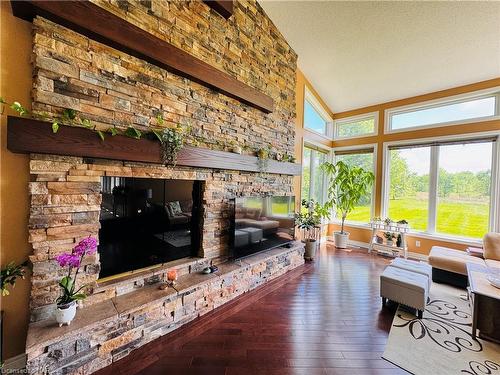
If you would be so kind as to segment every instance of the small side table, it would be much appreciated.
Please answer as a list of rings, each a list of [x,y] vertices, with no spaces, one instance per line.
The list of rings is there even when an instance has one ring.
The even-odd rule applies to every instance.
[[[500,316],[497,311],[500,311],[500,290],[491,285],[487,279],[487,267],[479,264],[467,263],[467,271],[469,283],[468,292],[472,307],[472,338],[476,338],[478,329],[480,332],[480,337],[484,339],[500,343]]]

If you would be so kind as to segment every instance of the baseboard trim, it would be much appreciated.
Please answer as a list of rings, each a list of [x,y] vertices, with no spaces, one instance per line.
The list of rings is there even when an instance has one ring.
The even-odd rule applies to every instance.
[[[428,255],[423,254],[409,251],[408,253],[408,257],[422,261],[428,262]],[[369,244],[365,242],[353,240],[349,240],[347,244],[351,245],[365,249],[369,250]],[[327,240],[330,241],[334,241],[334,237],[332,236],[326,236]]]
[[[16,372],[20,373],[20,370],[22,370],[26,368],[27,359],[25,353],[6,359],[2,368],[2,373],[16,373]]]
[[[368,250],[369,246],[369,244],[364,242],[352,240],[349,239],[348,241],[348,245],[351,245],[357,247],[363,248],[367,250]],[[335,242],[334,241],[334,237],[332,236],[325,236],[325,238],[329,241]]]

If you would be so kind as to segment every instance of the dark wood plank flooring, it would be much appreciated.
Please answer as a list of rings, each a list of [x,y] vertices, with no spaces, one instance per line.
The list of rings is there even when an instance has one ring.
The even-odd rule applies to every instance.
[[[331,245],[323,246],[317,260],[233,301],[211,313],[133,352],[127,357],[100,371],[99,375],[212,374],[239,375],[254,374],[323,374],[401,374],[405,372],[381,358],[394,314],[394,308],[382,309],[379,294],[379,275],[389,261],[379,256],[366,254],[366,250],[337,250]]]

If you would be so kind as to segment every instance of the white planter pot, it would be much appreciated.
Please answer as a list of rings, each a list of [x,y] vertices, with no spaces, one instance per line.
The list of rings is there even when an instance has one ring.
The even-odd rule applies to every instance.
[[[315,258],[317,246],[317,241],[313,239],[311,240],[304,241],[305,243],[305,253],[304,255],[305,259],[309,260],[313,260]]]
[[[343,249],[347,248],[349,236],[349,233],[345,231],[343,235],[341,232],[334,232],[334,242],[336,247],[339,248]]]
[[[60,327],[64,324],[68,325],[69,326],[71,322],[74,318],[76,314],[77,303],[74,301],[69,304],[60,306],[57,306],[57,308],[55,312],[55,316],[56,320]]]

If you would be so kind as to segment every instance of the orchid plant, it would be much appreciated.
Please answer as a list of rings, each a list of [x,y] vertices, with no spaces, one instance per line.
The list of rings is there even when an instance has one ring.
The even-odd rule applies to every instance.
[[[62,295],[56,299],[57,306],[63,306],[68,305],[75,301],[86,299],[86,294],[81,290],[86,286],[84,285],[76,289],[76,285],[77,277],[81,267],[83,259],[86,255],[91,255],[95,253],[97,249],[97,240],[91,236],[80,241],[73,249],[71,253],[63,253],[55,258],[61,268],[68,267],[68,272],[67,276],[63,277],[59,283],[62,290]]]

